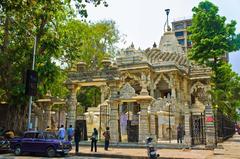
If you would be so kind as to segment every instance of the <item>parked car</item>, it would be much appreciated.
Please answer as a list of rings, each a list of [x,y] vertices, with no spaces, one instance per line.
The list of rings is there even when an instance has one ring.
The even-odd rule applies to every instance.
[[[10,141],[10,146],[11,150],[16,154],[14,155],[20,155],[25,152],[36,153],[43,153],[45,154],[49,157],[53,157],[59,154],[62,156],[63,156],[67,155],[72,148],[71,143],[68,141],[61,140],[57,139],[57,137],[55,133],[46,131],[28,131],[26,132],[25,132],[23,137],[15,138],[11,140]]]

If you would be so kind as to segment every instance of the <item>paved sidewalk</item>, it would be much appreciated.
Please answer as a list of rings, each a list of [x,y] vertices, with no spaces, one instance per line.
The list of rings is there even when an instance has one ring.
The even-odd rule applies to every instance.
[[[240,135],[236,134],[233,137],[222,143],[219,143],[217,147],[214,151],[214,156],[209,157],[209,159],[240,159]]]
[[[105,151],[102,146],[98,148],[98,152],[92,152],[90,151],[90,147],[82,146],[80,148],[80,153],[75,155],[82,156],[100,157],[109,158],[117,158],[136,159],[143,159],[147,158],[147,152],[146,148],[110,148],[109,151]],[[165,158],[170,159],[174,158],[179,159],[203,159],[208,158],[213,155],[213,151],[209,150],[197,150],[179,149],[159,149],[158,152],[160,154],[160,158]],[[71,152],[73,154],[74,152],[74,148]]]

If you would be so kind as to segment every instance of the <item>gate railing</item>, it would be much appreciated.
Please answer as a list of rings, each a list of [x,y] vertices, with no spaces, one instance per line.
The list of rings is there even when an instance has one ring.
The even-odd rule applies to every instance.
[[[192,145],[205,144],[206,144],[206,140],[205,127],[205,112],[199,114],[197,115],[193,115],[195,114],[191,113],[191,133]]]
[[[218,141],[220,141],[228,139],[228,138],[233,136],[235,133],[235,124],[234,120],[229,117],[225,115],[220,111],[218,110],[216,114],[217,114],[216,117],[216,121],[217,135]]]

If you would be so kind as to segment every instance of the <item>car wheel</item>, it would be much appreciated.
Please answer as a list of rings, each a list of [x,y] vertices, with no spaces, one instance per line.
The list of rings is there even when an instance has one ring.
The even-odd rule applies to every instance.
[[[21,147],[22,146],[19,145],[15,146],[14,153],[14,154],[18,156],[21,155],[22,151]]]
[[[56,153],[55,149],[53,147],[49,147],[47,150],[47,156],[50,157],[55,157]]]
[[[60,153],[61,157],[64,157],[68,154],[65,153]]]

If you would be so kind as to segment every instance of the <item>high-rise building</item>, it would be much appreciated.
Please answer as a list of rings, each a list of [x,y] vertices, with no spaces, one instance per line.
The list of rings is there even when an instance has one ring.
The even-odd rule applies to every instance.
[[[189,40],[189,35],[192,34],[188,32],[187,29],[188,27],[192,25],[192,19],[190,18],[181,18],[183,19],[174,20],[172,23],[172,29],[175,34],[175,35],[177,38],[179,44],[182,45],[183,49],[185,52],[186,54],[188,50],[188,49],[192,47],[192,42],[193,41]],[[229,55],[227,52],[226,54],[222,56],[222,59],[226,61],[227,62],[229,62]]]
[[[187,51],[188,50],[186,49],[191,48],[192,44],[192,43],[188,38],[189,32],[187,30],[188,27],[191,26],[192,22],[192,19],[181,19],[179,20],[174,20],[172,23],[172,29],[174,33],[175,31],[175,36],[176,36],[178,41],[180,45],[182,45],[183,48],[186,53]]]

